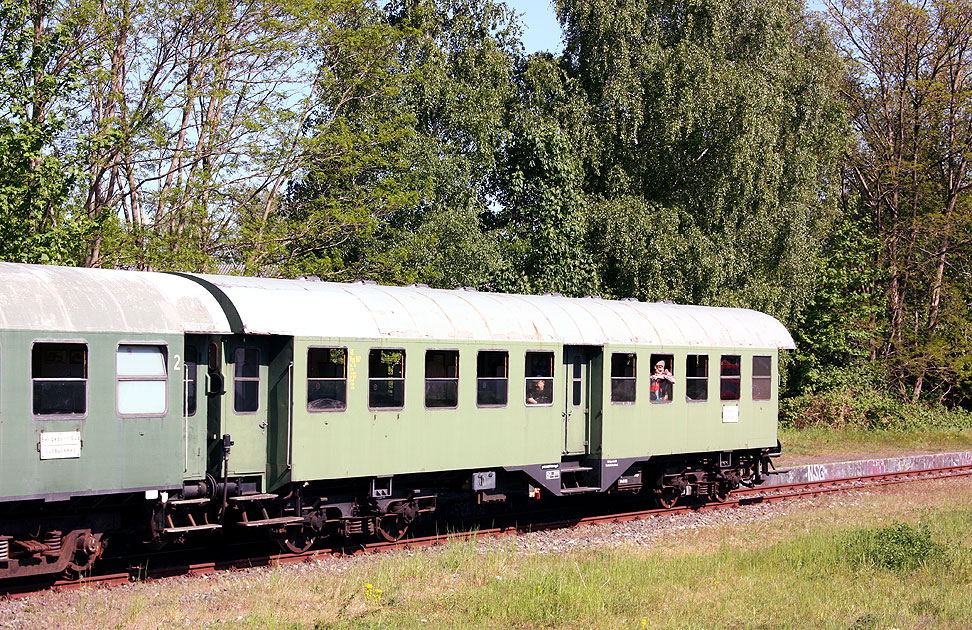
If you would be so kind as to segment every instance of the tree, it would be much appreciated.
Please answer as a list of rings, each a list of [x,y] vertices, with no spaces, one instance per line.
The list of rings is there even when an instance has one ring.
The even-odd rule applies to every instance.
[[[88,225],[71,212],[68,201],[74,179],[74,155],[62,136],[70,113],[62,97],[76,89],[80,64],[72,53],[70,24],[58,22],[52,14],[52,3],[41,0],[27,2],[0,0],[0,133],[0,259],[26,262],[73,264],[80,258]]]
[[[970,315],[968,261],[972,239],[972,207],[969,200],[968,149],[972,140],[972,86],[967,79],[972,68],[972,3],[945,1],[916,4],[895,0],[889,2],[829,3],[830,17],[841,30],[841,48],[852,69],[845,88],[855,132],[855,145],[850,157],[850,184],[867,208],[872,231],[881,244],[873,264],[887,271],[887,280],[876,287],[886,298],[885,312],[878,324],[880,346],[873,353],[889,368],[891,386],[905,399],[916,401],[923,396],[954,401],[970,400],[968,357],[972,352],[965,329]]]
[[[577,80],[589,102],[592,146],[585,151],[584,189],[592,201],[592,251],[603,252],[601,275],[608,293],[634,294],[642,299],[679,298],[694,302],[759,308],[792,322],[811,295],[819,240],[833,214],[842,123],[837,95],[839,64],[824,27],[795,2],[754,3],[735,0],[634,1],[621,4],[600,0],[559,0],[555,5],[565,32],[565,52],[569,75]]]

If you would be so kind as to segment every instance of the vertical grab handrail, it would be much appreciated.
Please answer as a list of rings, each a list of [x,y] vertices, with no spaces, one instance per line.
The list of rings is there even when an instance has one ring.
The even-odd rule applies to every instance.
[[[189,401],[188,397],[189,389],[189,367],[188,363],[184,361],[183,366],[184,377],[183,382],[183,400],[184,430],[185,453],[184,472],[188,473],[189,447],[189,415],[188,411]]]
[[[288,394],[287,417],[287,470],[292,470],[292,443],[293,421],[293,399],[294,377],[294,362],[290,361],[288,370],[289,372]]]

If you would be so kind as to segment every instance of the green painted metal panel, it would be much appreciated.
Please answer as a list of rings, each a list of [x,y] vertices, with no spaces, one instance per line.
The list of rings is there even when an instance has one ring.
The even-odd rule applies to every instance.
[[[186,423],[184,418],[181,359],[183,342],[180,335],[48,332],[0,330],[0,497],[47,497],[139,489],[181,486],[187,465]],[[84,417],[49,419],[31,414],[31,349],[33,342],[58,341],[85,342],[88,354],[86,413]],[[164,345],[168,351],[167,411],[163,417],[119,417],[116,410],[116,349],[120,343],[147,343]],[[41,459],[39,447],[43,434],[80,432],[80,456],[61,459]]]

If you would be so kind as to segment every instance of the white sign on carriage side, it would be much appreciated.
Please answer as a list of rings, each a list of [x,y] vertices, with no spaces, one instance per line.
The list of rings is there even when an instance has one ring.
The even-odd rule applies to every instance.
[[[76,458],[80,458],[81,454],[81,440],[80,431],[69,431],[67,432],[41,432],[38,447],[41,460]]]
[[[724,406],[722,409],[722,419],[723,423],[737,423],[739,420],[739,407],[735,405],[731,406]]]

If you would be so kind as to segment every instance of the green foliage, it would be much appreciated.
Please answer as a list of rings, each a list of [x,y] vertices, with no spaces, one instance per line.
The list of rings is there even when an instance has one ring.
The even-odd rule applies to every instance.
[[[930,530],[926,524],[913,525],[899,522],[885,527],[866,529],[848,535],[841,545],[841,553],[845,560],[855,566],[863,568],[881,568],[904,574],[911,573],[934,563],[940,563],[946,560],[946,548],[933,540]]]
[[[77,173],[74,157],[61,141],[70,116],[65,97],[77,89],[78,60],[71,56],[71,25],[67,23],[48,24],[47,4],[0,0],[0,260],[56,264],[76,264],[83,255],[84,238],[92,226],[70,211],[69,198]]]

